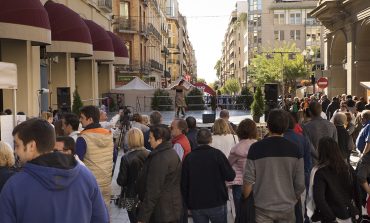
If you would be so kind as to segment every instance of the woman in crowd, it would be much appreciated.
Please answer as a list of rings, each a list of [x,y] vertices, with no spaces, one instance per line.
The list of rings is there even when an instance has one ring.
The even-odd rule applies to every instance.
[[[143,124],[142,123],[142,116],[140,114],[136,113],[134,114],[133,115],[133,120],[131,126],[136,128],[140,129],[143,133],[148,131],[149,129],[149,127]]]
[[[257,134],[257,127],[254,121],[250,119],[244,119],[239,125],[236,132],[239,139],[239,143],[238,143],[231,149],[230,154],[228,158],[230,164],[234,170],[236,174],[235,180],[229,183],[232,187],[233,196],[235,208],[238,212],[239,208],[239,201],[242,195],[241,196],[243,181],[243,175],[248,152],[251,145],[256,142]],[[235,214],[238,215],[238,213]]]
[[[323,137],[319,142],[318,148],[319,158],[318,164],[312,172],[311,177],[313,180],[312,190],[313,194],[313,199],[316,206],[312,219],[313,222],[320,221],[323,223],[328,222],[341,222],[350,223],[355,216],[358,215],[358,210],[355,204],[358,204],[355,194],[355,181],[356,183],[354,172],[351,166],[344,160],[339,147],[335,140],[329,137]]]
[[[52,125],[54,128],[53,121],[53,114],[50,112],[42,112],[41,114],[41,118],[49,122],[51,126]]]
[[[138,195],[136,191],[136,183],[139,173],[142,168],[147,157],[149,153],[144,147],[144,139],[142,131],[140,129],[133,127],[128,131],[127,136],[128,142],[129,152],[124,155],[121,159],[120,170],[117,178],[117,182],[122,188],[121,197],[128,213],[129,218],[131,223],[137,223],[136,209],[138,202]]]
[[[350,146],[350,136],[347,131],[345,127],[347,124],[347,116],[344,114],[346,113],[338,112],[334,114],[333,119],[334,125],[336,126],[338,137],[338,144],[342,154],[345,159],[349,162],[350,153],[352,149]]]
[[[210,146],[220,150],[224,153],[226,157],[228,157],[230,153],[232,147],[237,144],[239,140],[237,138],[233,133],[234,133],[230,125],[224,119],[220,118],[215,121],[213,128],[212,126],[213,135],[212,138],[212,142]]]
[[[8,144],[5,143],[0,141],[0,193],[2,189],[7,180],[15,173],[13,169],[12,169],[15,163],[15,159],[14,156],[13,151]]]
[[[149,126],[150,125],[149,116],[147,115],[141,115],[142,119],[142,122],[140,122],[146,126]]]

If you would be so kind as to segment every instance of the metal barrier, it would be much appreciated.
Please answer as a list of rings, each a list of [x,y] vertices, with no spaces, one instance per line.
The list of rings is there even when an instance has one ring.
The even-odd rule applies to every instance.
[[[253,95],[240,95],[230,96],[220,95],[222,96],[216,96],[215,106],[223,109],[234,110],[248,110],[250,105],[253,100]],[[187,100],[187,106],[189,110],[206,110],[212,106],[212,96],[206,96],[197,95],[193,96],[185,96],[186,102]],[[151,103],[154,96],[141,96],[136,98],[136,111],[141,112],[152,111]],[[170,104],[158,105],[158,107],[171,107],[171,110],[175,110],[175,96],[155,96],[158,98],[172,98],[172,103]],[[196,100],[197,103],[188,103],[190,101],[194,101],[195,98],[202,98],[204,103],[199,103],[200,99]],[[195,107],[201,107],[198,109],[192,109]]]

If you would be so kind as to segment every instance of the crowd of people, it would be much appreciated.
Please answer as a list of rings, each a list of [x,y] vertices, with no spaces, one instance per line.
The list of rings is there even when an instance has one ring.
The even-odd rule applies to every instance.
[[[281,109],[271,110],[267,120],[268,135],[258,138],[256,123],[250,119],[244,119],[237,126],[229,121],[229,112],[223,109],[211,128],[198,128],[194,117],[175,118],[169,126],[164,124],[162,114],[155,110],[148,116],[137,114],[131,115],[124,109],[109,121],[106,112],[94,106],[84,106],[79,115],[68,113],[53,121],[48,113],[42,118],[33,118],[19,124],[13,129],[14,151],[5,142],[0,142],[0,222],[110,222],[111,182],[115,180],[122,190],[116,203],[127,210],[130,222],[187,222],[189,216],[197,223],[209,222],[224,223],[233,219],[237,222],[355,222],[366,219],[370,211],[369,187],[370,167],[370,104],[349,95],[334,97],[331,102],[324,94],[321,98],[287,99]],[[117,179],[112,178],[115,165],[121,148],[125,152],[121,157]],[[361,158],[356,167],[350,158],[352,154],[358,154]]]

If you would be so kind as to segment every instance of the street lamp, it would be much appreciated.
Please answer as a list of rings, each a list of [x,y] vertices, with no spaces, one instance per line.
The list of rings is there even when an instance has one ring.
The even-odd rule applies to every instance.
[[[314,55],[315,54],[313,50],[309,49],[308,50],[304,50],[303,49],[302,54],[304,58],[304,62],[306,66],[306,62],[307,62],[307,70],[309,70],[308,67],[309,64],[308,63],[311,63],[312,62],[312,58]],[[316,92],[315,85],[316,80],[315,79],[315,75],[313,74],[311,74],[311,83],[313,87],[313,94],[317,93]]]
[[[160,52],[163,53],[165,58],[164,65],[164,70],[165,84],[165,88],[167,88],[167,73],[166,75],[167,69],[167,56],[173,54],[171,55],[180,54],[180,52],[169,52],[168,48],[164,46],[164,49]]]

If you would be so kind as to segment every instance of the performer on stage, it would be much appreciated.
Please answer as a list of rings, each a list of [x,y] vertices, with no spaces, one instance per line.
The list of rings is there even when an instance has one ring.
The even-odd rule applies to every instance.
[[[186,104],[185,100],[184,91],[187,90],[185,86],[183,86],[184,80],[182,80],[184,79],[180,80],[179,84],[173,87],[172,89],[176,90],[175,103],[176,117],[180,116],[179,115],[180,109],[181,111],[183,119],[185,116],[185,110]]]

